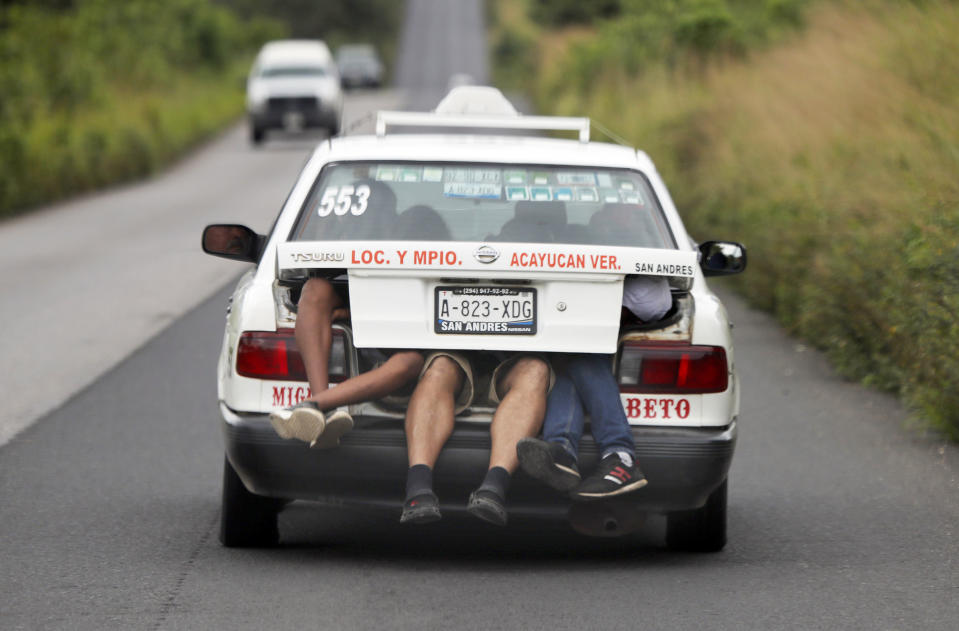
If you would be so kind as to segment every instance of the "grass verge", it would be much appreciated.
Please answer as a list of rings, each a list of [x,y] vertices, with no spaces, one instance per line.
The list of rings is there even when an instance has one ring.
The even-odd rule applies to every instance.
[[[819,2],[795,16],[797,29],[783,29],[751,46],[727,47],[711,55],[664,46],[645,56],[611,47],[610,29],[623,28],[621,20],[547,30],[503,7],[492,32],[500,78],[520,77],[542,113],[589,115],[646,150],[658,164],[692,233],[701,237],[738,239],[750,247],[750,270],[734,284],[753,304],[774,314],[789,330],[827,353],[841,374],[899,395],[914,410],[917,423],[959,438],[959,97],[959,4],[942,0],[907,3],[873,0],[866,2]],[[502,43],[511,37],[525,43],[510,57]],[[641,32],[643,15],[632,15],[633,27]]]

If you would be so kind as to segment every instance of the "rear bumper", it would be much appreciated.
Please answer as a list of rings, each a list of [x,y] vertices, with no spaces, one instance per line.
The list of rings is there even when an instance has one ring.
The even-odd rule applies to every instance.
[[[332,504],[364,504],[398,508],[402,504],[408,463],[404,431],[401,421],[368,416],[356,416],[354,430],[343,437],[338,448],[323,451],[310,449],[302,442],[278,438],[265,415],[236,415],[226,412],[229,419],[222,422],[227,456],[248,489],[257,494],[274,497],[311,500]],[[701,507],[711,492],[726,478],[734,451],[737,432],[735,423],[723,428],[633,428],[639,462],[649,481],[648,487],[621,498],[637,510],[659,513]],[[488,425],[459,422],[436,464],[434,475],[435,489],[443,504],[453,509],[463,506],[469,493],[479,485],[487,469],[490,445]],[[568,498],[518,471],[510,488],[509,510],[534,514],[568,509]],[[599,461],[596,445],[588,435],[581,440],[580,467],[586,473]]]
[[[251,114],[251,121],[254,126],[263,129],[276,129],[285,127],[286,116],[291,113],[299,114],[302,126],[307,128],[318,127],[332,127],[336,125],[338,118],[338,112],[322,108],[296,107],[290,107],[282,109],[267,110]]]

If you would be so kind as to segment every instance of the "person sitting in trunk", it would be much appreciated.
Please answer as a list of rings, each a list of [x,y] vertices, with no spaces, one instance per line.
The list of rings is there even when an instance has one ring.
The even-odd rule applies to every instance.
[[[418,351],[383,349],[387,359],[369,371],[348,379],[330,389],[328,366],[332,340],[332,322],[349,318],[347,285],[339,290],[328,279],[311,277],[302,288],[298,304],[295,337],[307,375],[311,391],[310,397],[291,407],[270,413],[271,424],[282,438],[292,438],[306,442],[312,447],[323,449],[337,446],[341,436],[353,428],[353,419],[347,412],[336,408],[353,403],[378,399],[394,392],[417,377],[422,367],[424,357]]]
[[[542,439],[527,437],[517,442],[517,458],[522,469],[533,477],[558,490],[571,492],[573,500],[595,500],[621,495],[641,488],[648,483],[637,462],[632,433],[621,402],[619,389],[611,370],[611,356],[599,354],[568,354],[554,356],[557,378],[548,399]],[[661,319],[671,307],[672,301],[667,281],[661,277],[640,276],[627,278],[624,284],[623,305],[634,316],[645,323]],[[600,452],[601,459],[595,471],[583,480],[577,466],[579,442],[584,430],[585,412],[591,418],[591,432]]]
[[[395,392],[416,378],[422,368],[423,358],[421,353],[411,350],[380,349],[375,355],[384,359],[368,371],[344,381],[330,389],[328,366],[332,340],[332,322],[349,318],[348,282],[334,283],[324,278],[309,278],[302,288],[297,309],[295,337],[304,365],[311,391],[310,397],[294,406],[273,412],[270,416],[272,426],[281,437],[302,440],[312,447],[324,449],[337,446],[341,436],[352,429],[353,421],[349,413],[338,408],[349,404],[378,399]],[[374,190],[368,209],[362,217],[330,215],[329,236],[335,235],[353,239],[397,234],[401,238],[419,239],[432,222],[433,230],[445,230],[445,225],[432,209],[424,206],[413,206],[397,218],[395,194],[381,182],[364,182]]]
[[[490,374],[489,399],[497,407],[490,426],[491,449],[486,473],[481,485],[468,497],[467,512],[494,525],[504,526],[507,522],[506,497],[512,474],[517,467],[516,446],[520,439],[537,434],[542,424],[548,393],[553,381],[552,369],[543,355],[490,351],[465,354],[449,351],[437,351],[429,355],[408,407],[405,424],[409,465],[404,506],[400,523],[423,524],[441,519],[439,500],[433,489],[433,469],[441,451],[453,432],[456,414],[470,406],[475,393],[474,370],[479,369],[479,374]]]

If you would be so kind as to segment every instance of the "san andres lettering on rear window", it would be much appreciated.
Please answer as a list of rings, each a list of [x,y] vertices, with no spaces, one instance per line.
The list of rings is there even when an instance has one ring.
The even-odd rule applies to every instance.
[[[361,269],[365,268],[489,270],[591,272],[690,277],[694,275],[698,257],[695,252],[664,249],[582,245],[485,243],[477,242],[382,242],[313,241],[280,243],[278,247],[278,267],[282,270],[329,267]],[[494,257],[488,254],[493,250],[499,255]]]

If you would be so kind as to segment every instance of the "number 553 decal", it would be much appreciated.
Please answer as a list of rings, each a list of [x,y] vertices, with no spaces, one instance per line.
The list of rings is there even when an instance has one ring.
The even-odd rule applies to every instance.
[[[356,187],[352,185],[346,185],[339,187],[330,187],[325,190],[321,198],[317,211],[319,217],[328,217],[331,213],[337,216],[343,216],[348,212],[355,216],[360,216],[366,211],[371,190],[369,185],[363,184]]]

